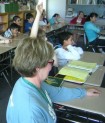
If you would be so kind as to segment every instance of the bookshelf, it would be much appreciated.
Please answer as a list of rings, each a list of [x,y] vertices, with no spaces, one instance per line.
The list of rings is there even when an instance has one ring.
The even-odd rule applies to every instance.
[[[0,13],[0,33],[3,33],[8,27],[8,13]]]
[[[20,17],[21,19],[21,31],[23,34],[24,30],[24,22],[26,14],[29,13],[33,14],[34,18],[36,15],[36,14],[35,10],[30,10],[28,11],[13,12],[5,13],[0,13],[0,34],[2,34],[8,27],[12,22],[13,17],[16,15]]]

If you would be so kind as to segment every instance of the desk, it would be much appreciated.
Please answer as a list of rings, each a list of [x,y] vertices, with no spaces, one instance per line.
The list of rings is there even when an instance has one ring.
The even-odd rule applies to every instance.
[[[84,54],[82,55],[80,60],[83,61],[88,62],[97,63],[99,65],[104,65],[105,58],[105,54],[98,53],[88,52],[84,52]]]
[[[102,66],[100,67],[91,75],[90,76],[84,84],[96,86],[99,86],[100,87],[102,83],[105,72],[105,67]]]
[[[14,48],[16,48],[19,42],[20,41],[29,36],[27,35],[29,34],[20,34],[19,36],[11,40],[14,40],[10,43],[6,44],[0,44],[0,48],[3,47],[11,47],[11,49]]]
[[[0,47],[0,55],[7,52],[11,50],[11,47]]]
[[[49,29],[48,27],[45,31],[46,33],[50,33],[51,31],[64,30],[66,28],[67,30],[68,25],[66,24],[56,24],[52,25]]]
[[[100,30],[102,31],[98,34],[103,35],[105,36],[105,30]]]
[[[19,42],[20,41],[27,37],[29,35],[24,34],[20,34],[18,37],[14,38],[12,42],[8,44],[0,44],[0,74],[3,75],[6,80],[6,81],[9,85],[11,87],[10,83],[6,76],[7,74],[7,70],[6,72],[7,68],[11,67],[10,68],[10,73],[11,75],[10,76],[12,81],[12,64],[11,66],[12,62],[11,64],[12,60],[12,56],[14,56],[14,50],[17,46]]]
[[[74,34],[76,34],[82,36],[84,35],[84,30],[83,25],[74,24],[70,24],[67,26],[67,30],[73,33]]]
[[[68,108],[74,108],[76,110],[78,109],[82,111],[85,111],[85,113],[88,112],[100,115],[104,117],[104,122],[105,120],[105,103],[104,105],[105,101],[105,89],[103,88],[97,87],[100,91],[101,89],[101,95],[97,97],[85,97],[80,99],[76,99],[72,101],[62,102],[58,102],[56,103],[67,107]],[[66,83],[66,82],[62,85],[69,88],[70,86],[70,88],[73,87],[78,87],[78,85],[76,85],[68,83]],[[88,87],[83,85],[82,85],[79,87]],[[87,118],[85,121],[86,123]]]

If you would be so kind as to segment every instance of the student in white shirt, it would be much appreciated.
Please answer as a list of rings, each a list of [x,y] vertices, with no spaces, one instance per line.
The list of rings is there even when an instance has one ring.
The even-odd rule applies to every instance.
[[[10,38],[10,39],[14,37],[17,37],[18,35],[19,27],[16,23],[12,23],[8,29],[4,32],[4,37],[6,38]]]
[[[73,45],[74,43],[73,38],[73,34],[68,32],[63,32],[58,35],[59,41],[62,46],[61,48],[57,48],[55,51],[58,61],[58,65],[61,66],[65,66],[63,65],[67,64],[68,61],[73,60],[79,60],[81,56],[82,53],[83,55],[83,51],[82,48],[74,46]]]

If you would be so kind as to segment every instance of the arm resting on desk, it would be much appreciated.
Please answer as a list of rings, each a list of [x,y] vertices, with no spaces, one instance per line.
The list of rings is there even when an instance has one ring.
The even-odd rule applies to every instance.
[[[80,98],[84,97],[86,94],[86,90],[85,89],[77,88],[72,88],[60,87],[56,87],[49,85],[44,82],[42,84],[42,88],[46,90],[48,93],[52,101],[53,102],[57,102],[68,101],[73,99]]]

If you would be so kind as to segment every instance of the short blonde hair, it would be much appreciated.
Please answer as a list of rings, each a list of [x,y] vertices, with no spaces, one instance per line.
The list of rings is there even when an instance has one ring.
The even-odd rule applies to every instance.
[[[38,38],[29,38],[31,37],[27,38],[20,42],[17,48],[16,47],[15,56],[13,60],[13,65],[18,72],[23,76],[27,77],[31,77],[36,74],[36,69],[37,67],[42,68],[46,66],[48,62],[48,61],[52,59],[54,55],[54,51],[52,46],[49,42],[45,41],[41,38],[37,37]]]

